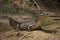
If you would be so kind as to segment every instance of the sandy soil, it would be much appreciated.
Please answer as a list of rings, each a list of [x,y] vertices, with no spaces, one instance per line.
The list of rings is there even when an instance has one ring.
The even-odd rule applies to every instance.
[[[33,31],[29,32],[25,31],[13,32],[15,31],[9,31],[11,32],[7,32],[0,36],[0,40],[59,40],[59,36],[48,33],[47,33],[40,31]]]

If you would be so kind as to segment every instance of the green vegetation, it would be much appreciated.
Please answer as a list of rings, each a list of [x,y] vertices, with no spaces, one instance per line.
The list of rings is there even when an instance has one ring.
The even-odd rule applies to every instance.
[[[0,13],[7,14],[7,13],[14,14],[18,14],[19,13],[19,9],[17,8],[12,8],[11,6],[10,10],[7,6],[7,8],[0,9]]]
[[[10,10],[12,12],[10,13],[18,14],[19,13],[19,9],[18,8],[14,8]]]
[[[8,5],[12,4],[12,0],[4,0],[4,3]]]
[[[16,8],[12,2],[12,0],[3,0],[4,5],[3,3],[0,8],[0,13],[7,14],[8,13],[12,14],[16,14],[19,13],[19,7],[17,5]]]

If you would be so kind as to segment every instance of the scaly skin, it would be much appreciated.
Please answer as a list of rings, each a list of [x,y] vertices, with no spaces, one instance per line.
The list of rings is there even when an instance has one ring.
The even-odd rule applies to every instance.
[[[23,23],[25,25],[29,26],[28,30],[35,30],[35,29],[41,28],[43,20],[47,17],[47,15],[41,16],[40,18],[38,18],[36,24],[34,26],[31,26],[31,29],[29,29],[30,27],[29,25]],[[15,28],[16,30],[19,29],[19,28],[23,30],[25,29],[26,30],[27,27],[22,27],[22,28],[20,28],[21,27],[21,23],[17,21],[12,19],[12,18],[10,18],[10,24],[13,28]],[[16,25],[19,24],[19,26]],[[16,29],[16,28],[18,28]],[[31,25],[32,25],[32,24]]]

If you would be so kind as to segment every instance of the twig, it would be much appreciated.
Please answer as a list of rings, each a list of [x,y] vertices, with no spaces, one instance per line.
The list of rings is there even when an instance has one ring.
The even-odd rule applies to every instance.
[[[41,10],[40,5],[39,7],[38,3],[34,0],[33,1],[36,5],[39,10]]]

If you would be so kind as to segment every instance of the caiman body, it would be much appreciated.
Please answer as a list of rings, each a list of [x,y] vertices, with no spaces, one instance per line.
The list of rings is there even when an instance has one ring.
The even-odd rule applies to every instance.
[[[16,30],[27,30],[30,31],[30,30],[35,30],[35,29],[41,28],[42,25],[42,23],[47,16],[47,15],[44,14],[44,13],[39,13],[39,14],[38,13],[34,15],[35,16],[35,20],[33,21],[31,20],[30,19],[26,21],[24,20],[24,22],[22,21],[19,22],[20,21],[14,20],[13,18],[9,18],[9,22],[10,22],[10,24],[12,27],[15,28]],[[28,18],[25,18],[25,19],[28,19]],[[37,14],[38,14],[38,15]]]

